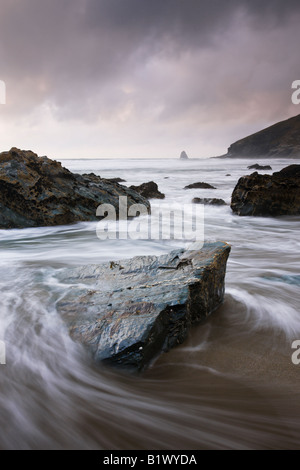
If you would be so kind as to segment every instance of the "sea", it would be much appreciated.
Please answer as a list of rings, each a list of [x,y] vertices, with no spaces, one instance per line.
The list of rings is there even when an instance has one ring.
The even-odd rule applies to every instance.
[[[232,213],[230,206],[231,194],[239,178],[252,172],[246,167],[256,161],[243,159],[179,159],[86,159],[62,160],[63,165],[73,172],[94,173],[105,178],[120,177],[127,181],[123,185],[136,185],[153,180],[166,197],[162,204],[189,204],[194,197],[221,198],[228,204],[224,206],[204,206],[204,240],[209,241],[222,240],[232,245],[227,267],[224,304],[203,323],[192,327],[185,342],[167,353],[161,354],[142,375],[135,375],[94,363],[85,349],[71,339],[56,307],[63,290],[57,275],[65,268],[125,259],[138,255],[159,255],[180,247],[186,247],[186,241],[175,239],[114,239],[100,240],[97,234],[97,222],[85,222],[64,226],[0,230],[0,449],[190,450],[213,449],[300,449],[300,366],[297,353],[300,343],[300,217],[240,217]],[[274,172],[296,161],[273,159],[258,162],[271,165]],[[217,189],[183,189],[187,184],[206,181]],[[152,208],[162,202],[152,199]]]

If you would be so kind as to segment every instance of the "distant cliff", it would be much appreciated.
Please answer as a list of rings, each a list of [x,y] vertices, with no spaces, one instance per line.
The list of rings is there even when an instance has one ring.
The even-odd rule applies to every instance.
[[[230,146],[226,155],[221,156],[223,157],[240,158],[277,158],[300,158],[300,114],[284,121],[279,122],[269,127],[249,136],[237,141]]]

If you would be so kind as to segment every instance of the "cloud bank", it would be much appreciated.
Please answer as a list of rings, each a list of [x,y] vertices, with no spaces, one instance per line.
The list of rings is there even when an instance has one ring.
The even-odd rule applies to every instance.
[[[1,150],[15,145],[36,150],[54,157],[87,157],[132,156],[177,157],[184,147],[192,157],[210,156],[225,152],[231,142],[274,122],[299,113],[298,109],[291,102],[291,83],[299,78],[298,53],[300,6],[299,1],[215,0],[62,0],[0,0],[0,79],[5,81],[7,90],[7,104],[0,108],[0,132]]]

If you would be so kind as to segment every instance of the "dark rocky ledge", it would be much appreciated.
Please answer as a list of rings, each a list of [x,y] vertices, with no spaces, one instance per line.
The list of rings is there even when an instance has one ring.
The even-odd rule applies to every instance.
[[[231,208],[233,212],[241,216],[270,216],[293,215],[300,215],[300,165],[291,165],[278,172],[276,172],[271,175],[263,175],[256,172],[250,175],[240,178],[232,194],[231,203]]]
[[[100,220],[96,217],[96,209],[100,204],[107,203],[115,207],[117,217],[119,212],[119,196],[126,196],[128,207],[135,203],[144,204],[150,212],[150,205],[147,199],[130,189],[113,182],[101,178],[93,173],[82,175],[73,173],[66,169],[58,162],[45,157],[41,157],[30,151],[23,151],[13,147],[10,151],[0,153],[0,229],[61,225],[82,221]]]
[[[69,286],[56,307],[67,324],[72,338],[81,343],[87,348],[96,362],[101,362],[135,371],[142,371],[161,353],[183,342],[191,325],[204,319],[220,306],[224,298],[224,281],[227,261],[230,251],[230,246],[224,242],[206,243],[201,250],[193,251],[178,250],[162,256],[144,256],[122,261],[62,270],[58,276],[63,286]]]

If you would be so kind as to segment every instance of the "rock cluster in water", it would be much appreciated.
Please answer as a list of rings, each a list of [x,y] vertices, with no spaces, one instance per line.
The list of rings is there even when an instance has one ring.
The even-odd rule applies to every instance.
[[[258,164],[254,164],[249,166],[248,165],[248,169],[263,170],[272,170],[272,167],[269,165],[262,165]]]
[[[9,151],[0,153],[0,228],[5,229],[38,226],[48,226],[68,224],[80,221],[90,221],[97,220],[96,209],[100,204],[107,203],[115,206],[117,217],[119,212],[119,196],[127,196],[128,207],[135,203],[144,204],[150,211],[150,204],[146,199],[132,189],[122,186],[115,182],[103,179],[93,173],[88,175],[75,174],[66,169],[58,162],[45,157],[40,157],[31,151],[26,151],[13,148]]]
[[[142,183],[141,185],[137,186],[130,186],[130,189],[133,190],[137,192],[144,197],[148,199],[156,198],[159,199],[164,199],[165,195],[159,191],[158,186],[155,182],[151,181],[150,182]]]

